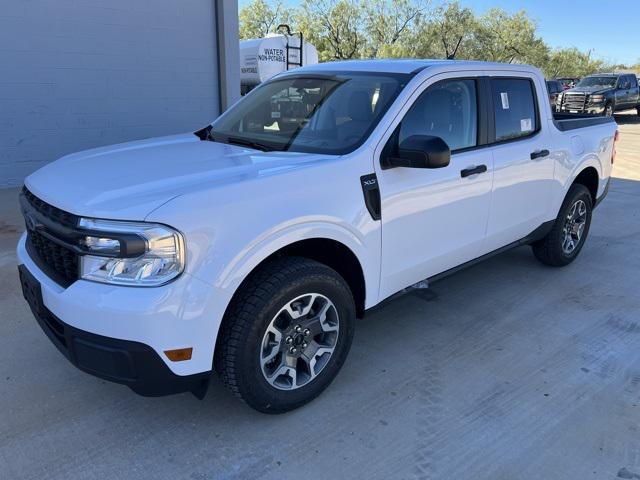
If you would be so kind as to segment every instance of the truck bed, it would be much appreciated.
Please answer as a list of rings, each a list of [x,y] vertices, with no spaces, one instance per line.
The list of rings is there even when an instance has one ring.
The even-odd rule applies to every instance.
[[[609,123],[615,123],[615,119],[612,117],[596,116],[593,115],[579,114],[554,113],[553,117],[554,119],[554,123],[559,130],[564,131],[568,131],[598,125]]]

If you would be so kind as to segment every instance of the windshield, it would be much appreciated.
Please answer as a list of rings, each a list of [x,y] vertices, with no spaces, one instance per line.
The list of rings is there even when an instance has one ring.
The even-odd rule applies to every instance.
[[[214,141],[240,144],[259,149],[336,154],[348,153],[363,143],[409,79],[409,75],[385,74],[363,74],[352,72],[348,74],[306,75],[293,75],[267,82],[254,90],[213,123],[209,136]]]
[[[592,87],[611,88],[615,87],[617,79],[616,77],[606,76],[608,77],[587,77],[583,79],[578,83],[577,87]]]

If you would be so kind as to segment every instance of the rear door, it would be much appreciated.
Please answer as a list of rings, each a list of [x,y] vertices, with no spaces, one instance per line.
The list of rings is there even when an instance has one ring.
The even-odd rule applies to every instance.
[[[487,235],[481,253],[488,253],[525,237],[547,220],[554,175],[554,162],[550,134],[546,123],[550,114],[543,104],[546,92],[543,85],[531,74],[524,73],[518,76],[491,77],[492,106],[490,123],[492,127],[491,135],[494,169],[490,214],[487,226]]]

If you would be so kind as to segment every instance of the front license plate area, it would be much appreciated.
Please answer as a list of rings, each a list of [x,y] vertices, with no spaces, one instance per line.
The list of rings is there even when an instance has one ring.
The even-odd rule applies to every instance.
[[[44,312],[44,307],[40,282],[28,271],[24,265],[19,265],[18,267],[22,290],[23,295],[30,307],[32,311],[37,317],[41,317]]]

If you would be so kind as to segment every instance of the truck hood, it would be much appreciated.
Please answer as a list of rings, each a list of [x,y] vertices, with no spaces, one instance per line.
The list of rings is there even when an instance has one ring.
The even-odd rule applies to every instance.
[[[82,216],[128,220],[142,220],[158,207],[181,194],[274,174],[282,174],[293,169],[304,168],[333,156],[308,153],[282,152],[262,152],[243,147],[201,140],[192,133],[133,142],[94,149],[69,155],[47,165],[29,176],[25,182],[26,187],[39,198],[63,210]]]
[[[610,88],[604,88],[597,86],[593,86],[595,87],[575,87],[571,89],[565,91],[564,93],[586,93],[593,94],[598,93],[598,94],[602,93],[606,93],[606,92],[614,89]]]

